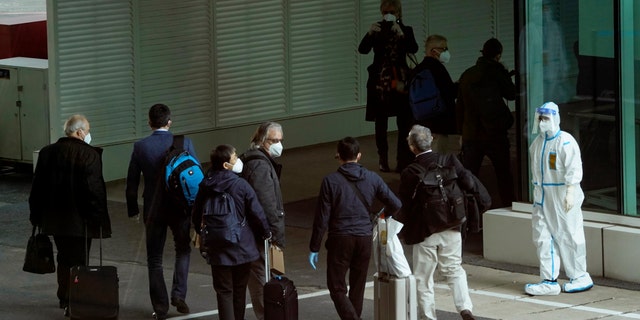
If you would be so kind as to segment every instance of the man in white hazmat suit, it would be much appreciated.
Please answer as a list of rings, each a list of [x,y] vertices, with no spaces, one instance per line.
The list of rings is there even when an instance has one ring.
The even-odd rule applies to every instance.
[[[557,281],[560,267],[560,257],[570,282],[564,284],[563,290],[570,293],[584,291],[593,287],[593,282],[586,268],[586,250],[581,207],[584,197],[580,184],[583,175],[580,149],[575,139],[569,133],[559,130],[560,119],[558,106],[552,102],[547,102],[537,109],[533,134],[540,132],[529,148],[530,161],[534,191],[532,220],[533,238],[540,264],[540,274],[542,281],[538,283],[525,285],[525,293],[532,295],[559,295],[561,288]]]

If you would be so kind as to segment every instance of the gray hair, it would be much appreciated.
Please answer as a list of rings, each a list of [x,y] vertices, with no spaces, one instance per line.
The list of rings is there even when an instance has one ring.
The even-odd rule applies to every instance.
[[[249,149],[253,150],[258,149],[262,146],[267,139],[270,131],[275,130],[279,132],[283,132],[282,127],[279,123],[269,121],[263,123],[257,128],[252,137]]]
[[[421,152],[427,151],[431,149],[431,145],[433,140],[433,137],[429,128],[419,125],[414,125],[410,131],[407,140],[410,146],[412,146]]]
[[[85,116],[77,114],[68,118],[63,127],[64,132],[66,136],[72,136],[76,131],[81,130],[86,131],[87,129],[88,121]]]

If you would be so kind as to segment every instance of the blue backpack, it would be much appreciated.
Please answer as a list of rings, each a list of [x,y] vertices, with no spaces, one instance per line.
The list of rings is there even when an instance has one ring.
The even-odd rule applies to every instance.
[[[420,121],[436,117],[443,114],[445,111],[446,105],[440,94],[438,87],[436,85],[435,80],[430,70],[425,68],[416,74],[411,81],[409,87],[409,103],[415,120]]]
[[[179,135],[174,137],[172,146],[169,149],[165,158],[164,177],[166,190],[172,201],[178,207],[190,212],[190,208],[192,207],[199,189],[199,185],[204,177],[204,173],[200,164],[196,158],[184,149],[184,136]]]

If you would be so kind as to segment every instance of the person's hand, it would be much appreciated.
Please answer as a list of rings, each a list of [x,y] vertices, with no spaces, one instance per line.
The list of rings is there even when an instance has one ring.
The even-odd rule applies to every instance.
[[[399,36],[404,36],[404,34],[399,24],[395,21],[394,21],[392,26],[391,29],[393,31]]]
[[[272,234],[273,233],[269,232],[268,233],[263,235],[262,237],[264,241],[268,240],[268,241],[272,242]]]
[[[137,215],[131,216],[129,218],[130,220],[136,223],[140,223],[140,214],[135,214]]]
[[[571,210],[574,205],[574,200],[575,186],[573,185],[568,185],[566,189],[566,194],[564,200],[564,206],[565,212],[567,212]]]
[[[381,26],[379,22],[376,22],[372,24],[368,32],[371,36],[373,33],[381,31]]]
[[[318,261],[318,257],[319,253],[317,252],[310,252],[309,257],[309,262],[311,266],[312,266],[314,270],[317,270],[316,265],[316,264]]]

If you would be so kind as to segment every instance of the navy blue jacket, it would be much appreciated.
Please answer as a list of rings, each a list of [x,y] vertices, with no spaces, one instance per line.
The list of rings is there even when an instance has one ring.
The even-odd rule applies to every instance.
[[[254,261],[258,259],[260,254],[256,246],[256,239],[260,239],[267,238],[270,232],[270,229],[263,210],[258,200],[255,192],[248,182],[229,170],[218,170],[214,171],[209,171],[201,183],[197,194],[192,213],[192,222],[196,230],[200,230],[201,225],[203,205],[210,191],[222,192],[226,192],[231,195],[237,211],[246,216],[248,224],[243,229],[240,241],[237,245],[231,246],[226,246],[210,247],[208,253],[210,258],[209,263],[213,265],[234,266]]]
[[[348,162],[339,167],[338,171],[327,175],[323,180],[321,187],[316,210],[312,234],[309,247],[311,252],[319,252],[323,236],[328,227],[328,236],[339,235],[366,236],[372,235],[372,225],[369,215],[370,211],[362,202],[350,184],[345,178],[354,181],[369,206],[377,199],[385,205],[385,216],[391,216],[401,208],[401,202],[391,190],[381,177],[355,162]]]
[[[144,177],[143,208],[145,222],[149,222],[149,213],[157,214],[162,217],[166,216],[171,213],[168,198],[168,196],[162,193],[166,190],[162,186],[158,186],[158,182],[162,182],[165,180],[158,176],[164,172],[162,166],[167,151],[173,142],[173,133],[163,130],[155,130],[151,135],[135,143],[133,149],[128,169],[128,173],[126,181],[126,198],[129,218],[139,213],[137,198],[141,172]],[[185,136],[183,148],[192,155],[197,158],[191,140]]]

